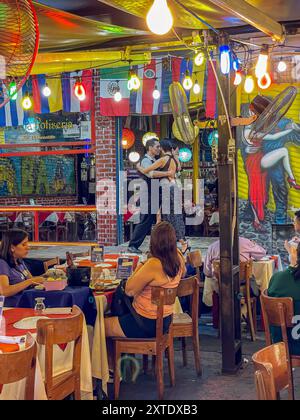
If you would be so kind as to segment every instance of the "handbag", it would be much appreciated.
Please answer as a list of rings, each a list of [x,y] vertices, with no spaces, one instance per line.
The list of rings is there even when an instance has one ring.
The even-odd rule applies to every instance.
[[[146,328],[139,314],[135,310],[132,305],[133,298],[126,295],[125,291],[126,283],[127,279],[123,279],[120,283],[116,289],[112,299],[111,308],[111,316],[121,316],[125,315],[129,313],[133,316],[140,328],[146,331]]]

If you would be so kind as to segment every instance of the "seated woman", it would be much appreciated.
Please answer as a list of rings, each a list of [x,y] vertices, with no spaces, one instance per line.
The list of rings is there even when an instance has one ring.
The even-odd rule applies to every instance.
[[[5,232],[3,235],[0,247],[0,295],[4,295],[5,299],[4,305],[7,307],[17,306],[19,300],[21,295],[22,291],[30,286],[44,282],[44,277],[32,277],[23,260],[27,255],[29,250],[28,239],[28,232],[18,229],[13,229]]]
[[[300,243],[297,248],[291,245],[286,240],[285,246],[290,256],[290,265],[287,270],[276,273],[271,278],[268,290],[268,295],[271,297],[289,297],[293,298],[294,304],[294,315],[300,315]],[[290,353],[293,355],[300,355],[300,340],[295,340],[292,338],[291,331],[288,331],[288,337]],[[270,327],[273,344],[282,341],[281,331],[281,327]]]
[[[165,288],[176,288],[185,273],[185,263],[183,257],[176,247],[176,234],[172,225],[167,222],[162,222],[154,226],[152,231],[150,243],[150,255],[148,259],[144,264],[140,264],[127,282],[125,291],[127,295],[133,297],[133,307],[140,318],[144,326],[143,331],[131,313],[118,317],[105,318],[106,337],[115,336],[133,338],[153,338],[156,334],[156,328],[157,306],[151,303],[151,286],[159,286]],[[171,322],[173,310],[173,305],[164,307],[164,332],[168,331]]]

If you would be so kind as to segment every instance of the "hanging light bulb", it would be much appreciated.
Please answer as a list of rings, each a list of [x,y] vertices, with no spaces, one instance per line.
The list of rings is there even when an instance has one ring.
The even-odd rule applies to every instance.
[[[158,100],[160,98],[161,94],[159,90],[158,89],[157,85],[155,85],[155,88],[152,95],[155,100]]]
[[[184,78],[183,82],[183,86],[185,90],[191,90],[191,89],[193,86],[192,77],[191,79],[189,70],[186,70],[185,78]]]
[[[260,52],[257,63],[255,69],[255,76],[260,80],[267,71],[269,54],[269,49],[268,45],[263,45]]]
[[[194,57],[194,62],[196,66],[201,66],[203,64],[204,60],[204,54],[201,50],[201,52],[196,52],[195,59]]]
[[[252,93],[254,89],[254,80],[252,76],[251,75],[247,75],[245,80],[244,87],[245,92],[248,94]]]
[[[240,85],[242,81],[242,75],[241,71],[236,71],[235,75],[234,84],[236,86]]]
[[[240,60],[235,56],[234,60],[233,61],[233,70],[237,72],[238,70],[239,72],[240,66]]]
[[[120,102],[122,99],[122,95],[120,91],[119,83],[117,80],[117,85],[114,96],[114,100],[117,102]]]
[[[31,109],[32,107],[32,101],[27,91],[24,97],[23,96],[22,105],[23,109],[26,110],[26,111]]]
[[[258,79],[258,86],[259,88],[264,90],[269,88],[270,87],[272,82],[271,79],[271,78],[268,72],[266,72],[261,79]]]
[[[9,96],[11,100],[15,101],[16,100],[18,95],[17,90],[17,85],[15,81],[13,81],[9,84],[8,91],[8,96]]]
[[[134,90],[138,90],[139,89],[141,84],[140,80],[136,74],[134,73],[132,76],[131,81],[132,85],[132,89]]]
[[[80,79],[78,78],[76,83],[75,84],[74,88],[74,92],[76,96],[80,101],[84,101],[86,98],[86,94],[85,89]]]
[[[146,20],[148,26],[151,32],[158,35],[163,35],[169,32],[173,25],[173,17],[167,3],[167,0],[155,0],[149,11],[147,15]]]
[[[43,89],[42,92],[45,97],[49,97],[51,94],[51,90],[48,85],[49,84],[46,84]]]
[[[282,56],[279,63],[278,62],[278,66],[277,68],[279,72],[283,72],[286,71],[287,67],[286,62],[282,60]]]
[[[228,75],[230,71],[230,49],[228,45],[223,45],[219,47],[220,57],[220,61],[221,71],[224,75]]]
[[[135,163],[137,163],[140,159],[140,154],[138,152],[132,151],[134,152],[130,152],[128,157],[130,161],[130,162]]]
[[[194,85],[193,87],[193,91],[195,95],[199,95],[201,91],[200,84],[199,86],[198,80],[196,80]]]

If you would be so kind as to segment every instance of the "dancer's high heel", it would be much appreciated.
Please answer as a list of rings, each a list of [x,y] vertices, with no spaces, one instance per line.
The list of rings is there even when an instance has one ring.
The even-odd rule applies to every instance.
[[[182,245],[186,246],[185,250],[183,252],[183,247],[181,251],[184,256],[188,251],[189,253],[191,249],[191,245],[190,247],[188,241],[187,241]]]
[[[288,177],[287,181],[288,181],[290,188],[293,188],[297,190],[300,190],[300,185],[297,184],[296,180],[289,177]]]

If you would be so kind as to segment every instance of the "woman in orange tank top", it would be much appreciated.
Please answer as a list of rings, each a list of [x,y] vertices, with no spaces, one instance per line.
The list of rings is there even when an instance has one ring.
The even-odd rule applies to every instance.
[[[150,247],[150,255],[148,259],[144,264],[140,264],[127,282],[125,291],[127,295],[133,297],[133,308],[141,319],[144,326],[143,331],[132,314],[127,314],[120,317],[113,317],[105,319],[106,336],[125,336],[131,338],[150,338],[155,337],[156,329],[156,323],[157,307],[151,303],[151,286],[157,286],[169,288],[177,287],[181,279],[185,273],[185,263],[182,254],[177,250],[176,243],[176,234],[172,225],[167,222],[161,222],[155,226],[151,234]],[[164,332],[167,332],[171,322],[173,310],[173,305],[168,306],[164,306]]]

